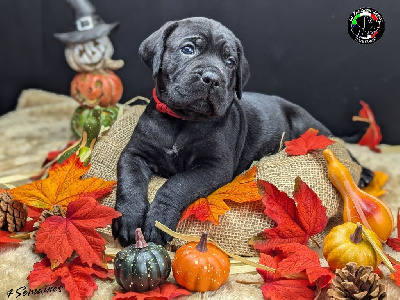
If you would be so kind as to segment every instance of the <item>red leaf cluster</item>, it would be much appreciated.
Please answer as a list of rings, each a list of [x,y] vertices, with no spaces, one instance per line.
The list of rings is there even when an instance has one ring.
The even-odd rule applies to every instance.
[[[326,210],[321,201],[312,189],[298,177],[295,179],[295,187],[293,195],[294,200],[287,196],[287,194],[279,190],[272,184],[266,181],[260,180],[258,182],[260,192],[262,196],[262,201],[265,206],[264,212],[277,223],[277,227],[265,229],[263,233],[265,239],[261,240],[255,240],[253,243],[254,248],[266,253],[272,248],[285,243],[294,243],[307,244],[310,237],[322,231],[326,226],[328,219],[326,216]]]
[[[312,150],[321,149],[325,149],[329,145],[336,143],[323,135],[317,136],[319,131],[310,127],[308,130],[297,139],[285,142],[286,149],[285,150],[288,155],[304,155]]]
[[[60,266],[52,270],[50,260],[46,258],[39,262],[35,263],[33,269],[28,277],[29,285],[31,289],[36,289],[44,285],[49,285],[55,283],[60,278],[70,296],[70,300],[78,300],[90,298],[98,287],[92,277],[94,275],[100,278],[109,278],[109,274],[107,270],[96,266],[89,267],[88,265],[82,263],[79,257],[69,263],[60,265]]]
[[[113,293],[117,294],[111,299],[114,300],[124,299],[127,300],[150,300],[154,299],[161,300],[170,300],[176,297],[184,295],[190,295],[191,293],[187,290],[169,282],[166,282],[153,290],[141,293],[133,292],[126,292],[124,293],[116,291]]]
[[[316,194],[298,176],[295,180],[295,186],[292,200],[286,193],[278,190],[273,184],[259,179],[258,183],[263,203],[266,207],[264,212],[277,223],[277,227],[265,229],[263,233],[264,239],[253,241],[253,246],[262,252],[260,256],[260,263],[276,270],[275,274],[261,269],[257,270],[266,283],[261,287],[265,299],[292,299],[311,300],[315,298],[315,291],[327,286],[335,275],[328,267],[321,267],[318,254],[305,245],[310,237],[320,232],[325,228],[328,221],[325,208]]]
[[[100,205],[94,198],[88,197],[84,197],[69,203],[67,209],[66,217],[58,216],[52,216],[46,219],[41,225],[36,237],[36,253],[45,253],[54,265],[62,264],[70,257],[74,251],[79,255],[82,261],[90,266],[94,264],[103,265],[104,261],[103,257],[106,241],[94,228],[104,227],[112,222],[112,219],[120,216],[120,213],[109,207]]]
[[[270,267],[276,269],[275,274],[269,272],[258,268],[257,270],[264,280],[265,284],[261,287],[265,299],[299,299],[310,300],[315,298],[314,288],[320,289],[328,285],[334,276],[333,272],[327,267],[321,267],[317,253],[305,246],[297,243],[291,243],[289,244],[283,244],[272,248],[266,253],[261,253],[260,259],[260,263]]]

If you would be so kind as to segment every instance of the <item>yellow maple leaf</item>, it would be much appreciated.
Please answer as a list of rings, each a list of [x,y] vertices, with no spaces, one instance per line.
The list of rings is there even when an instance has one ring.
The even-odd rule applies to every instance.
[[[36,181],[8,190],[13,199],[34,207],[52,210],[54,205],[58,205],[66,209],[69,203],[83,197],[92,197],[97,199],[110,192],[112,188],[116,183],[115,181],[107,181],[97,178],[80,179],[82,175],[86,173],[90,168],[90,164],[86,166],[82,163],[78,157],[74,154],[60,165],[55,165],[49,172],[49,177],[45,179]]]
[[[386,193],[386,190],[383,190],[382,188],[386,182],[389,176],[385,173],[380,171],[374,171],[374,175],[373,179],[366,188],[362,188],[363,191],[376,197],[380,197]]]
[[[239,203],[251,202],[261,200],[261,197],[258,191],[258,187],[255,178],[257,171],[257,167],[255,166],[245,173],[237,176],[234,180],[215,191],[206,198],[201,198],[197,200],[185,209],[181,216],[180,223],[193,215],[197,219],[203,222],[207,220],[218,226],[219,224],[219,216],[224,214],[231,208],[223,201],[230,200]]]

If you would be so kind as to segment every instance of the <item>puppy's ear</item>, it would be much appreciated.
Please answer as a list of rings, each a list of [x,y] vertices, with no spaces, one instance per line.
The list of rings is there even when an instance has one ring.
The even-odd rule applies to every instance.
[[[247,82],[250,76],[249,64],[248,63],[247,59],[245,58],[242,45],[239,39],[236,38],[236,43],[238,58],[238,63],[236,71],[236,84],[235,89],[238,99],[241,99],[242,95],[242,91],[243,87]]]
[[[160,68],[165,47],[165,43],[168,37],[172,32],[178,25],[178,22],[170,21],[165,24],[158,30],[152,34],[147,38],[143,41],[139,48],[139,55],[145,63],[152,71],[153,78],[156,78]]]

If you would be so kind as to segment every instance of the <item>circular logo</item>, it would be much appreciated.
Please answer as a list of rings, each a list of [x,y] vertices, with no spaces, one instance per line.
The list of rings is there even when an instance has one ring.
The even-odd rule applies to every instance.
[[[351,38],[361,44],[370,44],[380,39],[384,32],[385,28],[385,23],[383,18],[381,14],[373,8],[364,7],[354,11],[350,16],[348,22],[348,32]]]

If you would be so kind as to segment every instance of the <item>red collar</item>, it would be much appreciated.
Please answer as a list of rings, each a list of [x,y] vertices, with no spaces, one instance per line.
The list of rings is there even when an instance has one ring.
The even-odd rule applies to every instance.
[[[178,115],[172,110],[164,103],[160,101],[158,97],[157,98],[156,88],[154,88],[153,91],[153,99],[155,100],[156,104],[156,108],[159,112],[164,113],[166,113],[176,118],[183,119],[183,118]]]

